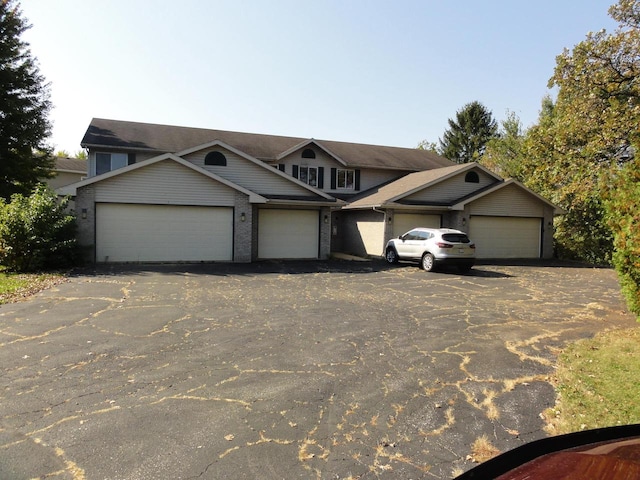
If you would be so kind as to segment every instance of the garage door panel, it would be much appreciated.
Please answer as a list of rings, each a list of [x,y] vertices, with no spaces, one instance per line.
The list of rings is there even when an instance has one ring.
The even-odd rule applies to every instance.
[[[541,250],[541,218],[475,216],[472,216],[470,222],[469,235],[476,245],[476,258],[539,258]]]
[[[209,207],[121,204],[98,204],[96,210],[96,261],[101,262],[205,261],[231,261],[233,254],[233,209],[224,207]]]
[[[319,210],[289,210],[263,209],[259,211],[258,230],[258,257],[264,259],[305,259],[318,258],[319,244]]]
[[[412,229],[417,227],[436,228],[440,228],[441,224],[441,219],[440,215],[426,214],[395,213],[393,220],[393,236],[397,237],[407,232]]]

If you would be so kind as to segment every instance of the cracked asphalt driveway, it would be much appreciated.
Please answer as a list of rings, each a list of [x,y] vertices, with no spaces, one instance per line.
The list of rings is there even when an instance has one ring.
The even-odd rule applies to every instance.
[[[548,382],[559,349],[569,342],[608,328],[637,326],[621,301],[616,275],[612,270],[561,266],[480,265],[463,277],[455,273],[425,273],[412,264],[389,268],[384,263],[333,262],[107,268],[78,275],[26,301],[0,307],[0,479],[124,479],[316,478],[321,479],[449,478],[474,466],[468,458],[473,440],[484,434],[501,452],[545,436],[540,413],[554,403],[554,390]]]

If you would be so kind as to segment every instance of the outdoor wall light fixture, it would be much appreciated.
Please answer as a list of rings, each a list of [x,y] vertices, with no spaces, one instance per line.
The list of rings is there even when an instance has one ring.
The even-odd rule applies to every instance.
[[[244,212],[242,212],[240,216],[240,220],[241,222],[245,222],[246,220],[246,216]]]
[[[388,218],[388,223],[391,224],[392,222],[392,218],[390,215]]]
[[[86,219],[87,217],[87,209],[85,208],[84,207],[81,211],[81,217],[82,219]]]
[[[325,224],[329,223],[329,219],[328,215],[324,215],[324,222]]]
[[[462,220],[462,225],[465,226],[466,224],[466,218],[463,217]]]

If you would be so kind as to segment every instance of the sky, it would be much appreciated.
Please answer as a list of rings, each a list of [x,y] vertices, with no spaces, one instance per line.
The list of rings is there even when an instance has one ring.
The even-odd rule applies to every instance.
[[[613,0],[185,0],[20,0],[23,16],[32,26],[23,36],[51,88],[53,134],[51,142],[56,151],[78,152],[83,135],[93,117],[100,118],[414,148],[423,140],[437,143],[458,111],[471,102],[480,101],[499,122],[513,111],[526,127],[536,124],[543,96],[555,93],[546,85],[554,70],[556,56],[585,39],[588,31],[614,30],[616,25],[607,12]]]

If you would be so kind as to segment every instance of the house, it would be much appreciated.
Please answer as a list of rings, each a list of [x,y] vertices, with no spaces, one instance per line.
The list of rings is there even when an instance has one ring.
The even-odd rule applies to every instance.
[[[458,165],[431,152],[414,149],[100,119],[93,119],[80,145],[88,150],[88,178],[58,190],[75,197],[80,243],[88,247],[92,260],[99,262],[250,261],[265,259],[326,259],[332,251],[382,257],[385,241],[418,225],[459,228],[468,231],[477,244],[478,257],[547,258],[553,253],[552,220],[559,209],[514,180],[505,180],[476,163]]]
[[[56,189],[80,181],[87,176],[87,161],[82,159],[62,157],[56,157],[55,160],[54,169],[55,175],[51,178],[46,180],[46,182],[51,188]]]

